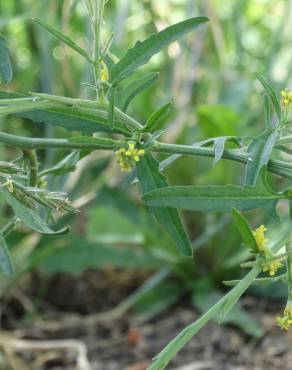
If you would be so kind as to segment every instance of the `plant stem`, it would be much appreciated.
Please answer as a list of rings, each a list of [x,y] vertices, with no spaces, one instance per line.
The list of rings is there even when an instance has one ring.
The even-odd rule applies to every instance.
[[[183,145],[163,143],[157,142],[155,147],[153,151],[162,153],[175,154],[191,155],[207,157],[214,157],[214,148],[198,147]],[[268,164],[268,170],[271,172],[283,177],[292,178],[292,174],[288,173],[285,169],[286,168],[292,169],[292,165],[284,161],[270,160]],[[246,164],[248,160],[248,154],[237,150],[225,149],[222,158]]]
[[[112,140],[102,139],[98,142],[86,142],[86,140],[83,142],[75,142],[64,139],[54,139],[32,138],[28,138],[4,133],[0,131],[0,142],[16,147],[24,149],[44,149],[48,148],[61,149],[78,149],[101,150],[113,150],[120,147],[127,147],[127,142],[124,140]]]
[[[48,148],[63,149],[77,149],[100,150],[114,150],[121,147],[127,147],[127,141],[125,140],[97,139],[100,141],[90,142],[86,140],[77,142],[71,141],[64,139],[53,139],[33,138],[29,138],[17,136],[0,132],[0,142],[13,146],[26,149],[44,149]],[[189,155],[208,157],[214,157],[214,151],[212,148],[196,147],[184,145],[161,143],[157,142],[152,151],[162,153]],[[231,160],[242,163],[246,163],[248,159],[247,153],[240,152],[237,150],[225,149],[222,156],[224,159]],[[281,166],[283,161],[270,160],[268,166],[268,170],[273,173],[286,178],[292,178],[292,174],[288,173],[286,169]]]
[[[286,244],[286,250],[288,254],[287,261],[286,260],[287,270],[287,276],[288,294],[288,301],[292,302],[292,255],[291,257],[292,249],[292,245],[291,240],[290,242]]]
[[[101,29],[105,0],[94,0],[93,15],[92,23],[93,25],[94,48],[93,53],[93,58],[95,62],[94,67],[94,73],[95,83],[96,87],[97,99],[100,99],[102,95],[101,96],[101,91],[99,86],[101,67],[100,63],[101,55]]]
[[[30,166],[30,173],[29,184],[31,187],[35,187],[37,185],[38,173],[38,161],[36,151],[35,149],[26,149],[28,150],[24,150],[24,152],[27,156],[29,160]]]
[[[31,101],[29,102],[23,102],[22,104],[13,106],[4,107],[0,107],[0,116],[3,115],[13,114],[23,112],[30,111],[38,109],[43,109],[56,108],[56,106],[60,106],[60,104],[47,101],[41,101],[33,102],[35,101]]]

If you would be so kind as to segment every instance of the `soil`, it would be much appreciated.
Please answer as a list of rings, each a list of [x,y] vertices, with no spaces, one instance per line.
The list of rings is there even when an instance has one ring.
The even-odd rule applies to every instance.
[[[108,271],[89,271],[80,278],[73,278],[68,275],[60,275],[50,278],[46,277],[46,289],[40,293],[40,287],[44,277],[34,274],[12,293],[8,302],[4,306],[2,318],[2,331],[0,335],[0,345],[4,351],[3,355],[8,364],[2,370],[46,370],[76,370],[76,353],[67,341],[68,348],[58,349],[54,348],[41,351],[34,349],[19,349],[12,351],[7,347],[11,340],[20,339],[25,343],[42,343],[47,340],[50,345],[56,341],[72,339],[77,340],[86,345],[88,357],[92,370],[145,370],[151,362],[151,358],[156,354],[187,325],[199,317],[186,298],[167,311],[149,322],[138,321],[133,314],[129,313],[120,317],[115,317],[111,309],[145,279],[145,273],[136,273]],[[276,326],[275,317],[283,310],[281,305],[245,296],[243,303],[246,309],[260,322],[266,333],[261,339],[246,336],[235,328],[230,326],[220,326],[212,322],[202,329],[174,359],[166,369],[176,370],[292,370],[292,332],[283,332]]]

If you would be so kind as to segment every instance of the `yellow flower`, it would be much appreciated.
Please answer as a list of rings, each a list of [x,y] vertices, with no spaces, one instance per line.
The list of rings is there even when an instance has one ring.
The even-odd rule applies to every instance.
[[[284,330],[288,330],[290,325],[292,325],[292,302],[290,301],[288,301],[286,307],[284,311],[284,315],[281,317],[277,317],[277,324]]]
[[[272,260],[274,261],[266,262],[265,261],[263,268],[263,272],[264,272],[268,271],[270,276],[274,276],[276,274],[277,270],[283,267],[283,264],[278,260]]]
[[[268,238],[265,238],[265,231],[267,231],[267,228],[263,225],[261,225],[253,231],[253,234],[257,244],[259,250],[262,254],[266,256],[269,255],[269,251],[267,245]]]
[[[282,102],[284,106],[288,106],[291,102],[292,104],[292,91],[286,88],[286,89],[281,91],[282,101]]]
[[[133,143],[129,143],[129,145],[128,149],[125,154],[126,154],[126,156],[132,157],[136,162],[139,161],[139,156],[146,154],[144,149],[139,149],[139,150],[135,148],[135,144]]]
[[[135,165],[135,163],[139,161],[141,156],[145,154],[145,150],[143,149],[138,149],[135,147],[135,143],[131,142],[128,145],[128,149],[122,148],[115,152],[122,172],[128,172],[132,170],[132,169]]]

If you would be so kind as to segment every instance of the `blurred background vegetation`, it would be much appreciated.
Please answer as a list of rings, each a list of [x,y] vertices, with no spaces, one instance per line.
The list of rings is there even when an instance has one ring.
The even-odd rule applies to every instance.
[[[76,289],[80,302],[79,312],[85,314],[118,306],[121,312],[134,305],[135,312],[148,319],[186,296],[202,312],[222,293],[222,280],[240,276],[239,263],[245,259],[246,252],[240,245],[240,238],[229,217],[225,215],[206,215],[199,213],[185,213],[184,217],[195,251],[194,261],[179,256],[172,242],[146,211],[140,201],[137,186],[131,184],[135,177],[121,175],[112,152],[95,152],[79,161],[75,171],[58,177],[51,175],[46,178],[50,188],[69,192],[70,198],[83,211],[77,216],[67,216],[55,221],[61,224],[72,224],[71,234],[61,237],[46,237],[20,230],[8,238],[17,268],[17,276],[12,280],[1,277],[0,286],[3,303],[9,301],[17,285],[19,290],[33,289],[33,305],[24,308],[24,317],[28,319],[43,315],[48,292],[61,289],[66,292],[67,277],[71,275],[82,280],[91,273],[99,279],[112,278],[112,287],[125,281],[126,288],[103,307],[97,307],[97,301],[86,299],[86,292]],[[292,58],[292,0],[158,0],[111,0],[107,3],[103,28],[103,40],[107,40],[111,32],[115,33],[112,52],[119,57],[138,39],[142,40],[151,33],[191,16],[207,15],[212,21],[154,58],[134,76],[142,76],[145,71],[159,71],[159,82],[134,100],[128,112],[143,122],[159,107],[169,101],[173,101],[173,110],[164,126],[163,141],[189,144],[211,137],[225,135],[250,136],[263,130],[262,89],[252,73],[258,71],[271,81],[278,91],[291,84]],[[0,33],[6,37],[14,68],[14,80],[9,86],[1,85],[1,89],[25,93],[35,91],[75,97],[93,97],[87,84],[92,83],[89,67],[84,60],[39,27],[31,18],[38,17],[70,36],[80,46],[90,48],[89,22],[82,0],[11,0],[0,2]],[[222,161],[213,168],[211,159],[191,157],[177,162],[165,171],[171,184],[179,185],[241,183],[244,169],[241,165]],[[1,131],[20,135],[39,137],[68,137],[67,131],[14,117],[0,117]],[[59,162],[65,153],[49,150],[38,152],[42,169]],[[261,330],[254,325],[246,325],[246,315],[242,312],[230,318],[251,334],[260,336]],[[279,289],[256,289],[255,293],[278,298],[285,297],[285,291],[279,284]],[[1,159],[17,159],[18,153],[10,148],[1,146]],[[1,225],[7,220],[7,211],[1,198]],[[70,165],[74,168],[80,155],[76,153],[70,157]],[[67,312],[72,309],[69,299],[60,306]],[[253,224],[257,225],[259,219],[253,218]]]

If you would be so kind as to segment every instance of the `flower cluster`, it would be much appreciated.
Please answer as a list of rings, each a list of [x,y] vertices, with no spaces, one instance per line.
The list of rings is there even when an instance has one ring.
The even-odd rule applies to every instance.
[[[132,169],[135,165],[135,163],[139,161],[141,156],[145,154],[145,150],[143,149],[138,149],[136,148],[135,143],[131,142],[128,145],[128,149],[124,148],[120,148],[116,153],[117,158],[122,172],[128,172],[132,170]]]
[[[284,311],[284,315],[282,317],[278,317],[277,319],[277,323],[280,328],[284,330],[288,330],[290,325],[292,325],[292,302],[288,300],[286,307]]]
[[[264,262],[263,266],[262,268],[263,272],[268,272],[270,276],[275,276],[277,270],[283,267],[283,264],[279,261],[281,260],[272,260],[270,261]]]
[[[281,90],[282,102],[284,106],[285,107],[286,107],[290,104],[292,103],[292,90],[286,89],[282,91]]]
[[[268,239],[265,236],[265,231],[267,231],[267,228],[263,225],[261,225],[253,231],[253,234],[257,244],[260,254],[263,255],[264,259],[265,259],[262,264],[262,268],[263,272],[268,272],[270,276],[274,276],[276,274],[277,270],[284,266],[283,265],[280,261],[279,259],[275,259],[275,258],[268,247],[267,244]]]
[[[263,225],[261,225],[253,231],[253,234],[255,239],[260,253],[266,256],[269,254],[269,250],[267,246],[267,242],[268,240],[265,236],[265,231],[267,231],[267,228]]]

